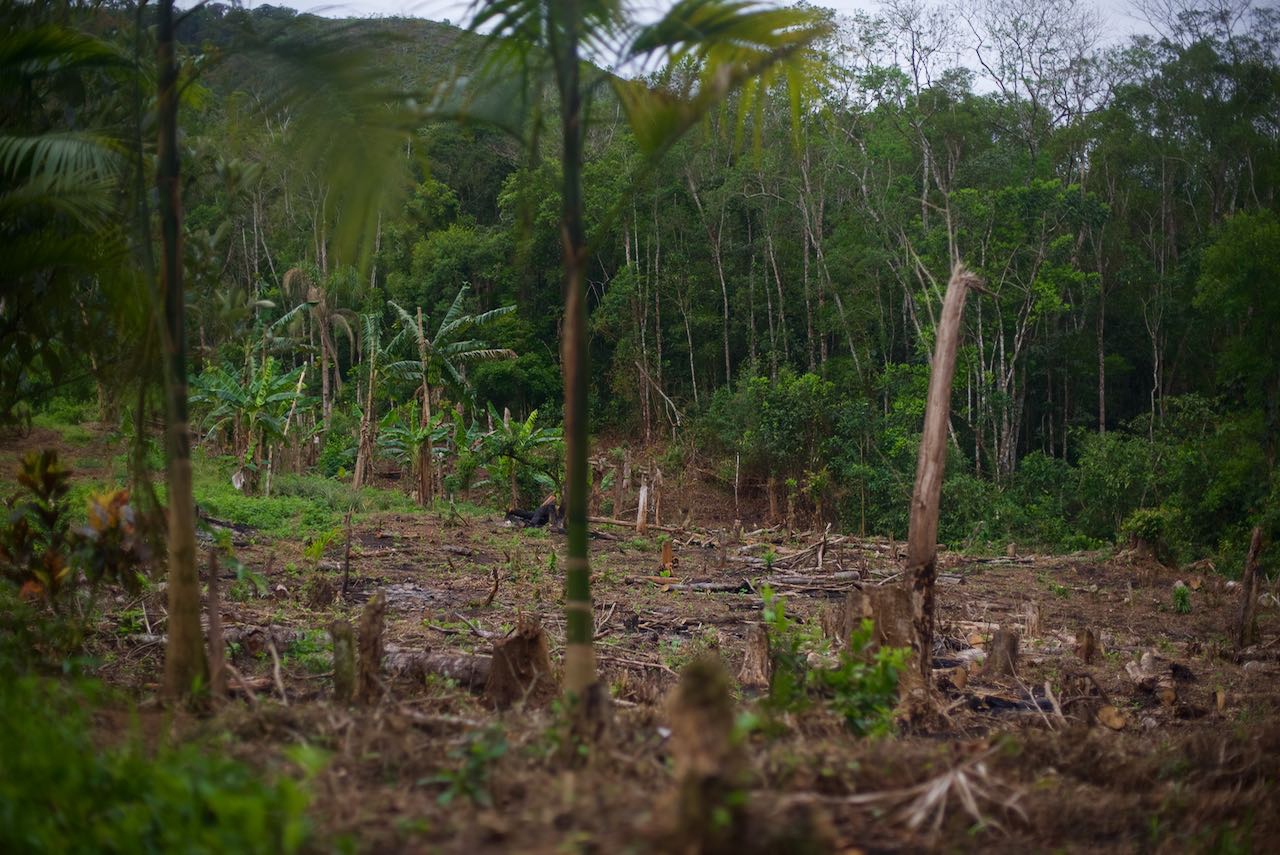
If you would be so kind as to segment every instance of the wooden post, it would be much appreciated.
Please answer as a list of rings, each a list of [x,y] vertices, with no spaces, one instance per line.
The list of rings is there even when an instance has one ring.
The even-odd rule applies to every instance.
[[[649,489],[648,476],[643,476],[639,492],[638,505],[636,521],[636,530],[638,534],[645,534],[647,527],[647,505]]]
[[[1257,628],[1258,578],[1259,564],[1258,560],[1262,544],[1262,527],[1254,527],[1241,584],[1241,602],[1235,629],[1235,639],[1237,650],[1257,642],[1258,633]]]
[[[922,688],[928,693],[930,685],[936,575],[936,541],[938,526],[940,496],[944,473],[951,390],[956,356],[960,339],[964,305],[969,287],[979,284],[978,278],[957,262],[951,273],[937,330],[914,490],[910,510],[907,561],[904,575],[910,585],[913,629],[912,647]]]
[[[661,525],[661,519],[660,515],[663,478],[661,469],[655,465],[652,486],[653,512],[653,523],[656,525]]]

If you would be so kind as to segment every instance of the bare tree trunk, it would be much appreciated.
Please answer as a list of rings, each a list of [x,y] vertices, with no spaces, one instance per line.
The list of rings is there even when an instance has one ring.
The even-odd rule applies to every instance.
[[[200,616],[201,604],[199,579],[196,566],[195,521],[187,403],[187,376],[184,313],[181,185],[177,133],[179,98],[173,0],[160,0],[157,24],[158,84],[157,111],[159,130],[157,185],[162,241],[161,285],[164,297],[166,364],[165,378],[167,466],[169,522],[168,542],[169,564],[167,580],[169,625],[165,664],[165,694],[172,698],[186,698],[207,679],[207,667]]]
[[[910,512],[906,577],[910,581],[913,630],[912,645],[921,686],[927,694],[930,686],[936,574],[936,541],[938,528],[940,495],[944,473],[951,390],[956,354],[960,340],[964,305],[968,288],[978,283],[977,278],[958,263],[952,269],[937,330],[915,485]]]

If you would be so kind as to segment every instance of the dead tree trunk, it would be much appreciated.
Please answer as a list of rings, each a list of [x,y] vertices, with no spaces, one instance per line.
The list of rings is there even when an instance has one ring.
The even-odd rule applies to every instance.
[[[956,355],[960,339],[964,305],[969,286],[978,284],[978,278],[958,263],[952,269],[936,334],[936,343],[931,370],[924,425],[920,446],[914,492],[911,500],[906,576],[911,586],[912,623],[912,648],[922,687],[927,693],[930,685],[936,574],[936,541],[938,526],[940,496],[944,472],[951,389]]]
[[[1257,617],[1259,557],[1262,543],[1262,527],[1254,527],[1241,584],[1241,600],[1235,635],[1237,650],[1257,642]]]

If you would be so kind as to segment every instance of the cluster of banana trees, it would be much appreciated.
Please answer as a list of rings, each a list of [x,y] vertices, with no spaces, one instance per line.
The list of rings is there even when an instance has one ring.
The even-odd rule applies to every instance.
[[[201,428],[207,444],[234,457],[233,485],[247,492],[269,491],[279,451],[289,451],[294,469],[314,463],[314,447],[330,440],[337,390],[342,388],[342,361],[332,333],[335,328],[345,332],[355,360],[346,371],[358,378],[354,408],[358,425],[351,439],[356,451],[351,481],[356,488],[369,484],[378,458],[390,459],[412,474],[419,503],[428,504],[443,490],[443,458],[468,453],[468,469],[474,469],[475,449],[490,447],[474,422],[479,407],[467,378],[467,366],[480,361],[515,358],[514,350],[491,347],[475,335],[478,328],[515,309],[509,305],[479,314],[467,311],[468,286],[463,285],[437,323],[431,324],[420,306],[411,311],[389,300],[385,311],[358,315],[331,306],[322,287],[307,283],[303,302],[270,323],[260,322],[244,334],[242,365],[216,364],[209,366],[192,380],[192,403],[202,409]],[[508,484],[516,484],[518,463],[509,454],[496,452],[485,458],[497,461]],[[289,271],[287,292],[309,281],[301,271]],[[259,300],[254,311],[269,311],[274,304]],[[528,420],[524,433],[544,438]],[[504,419],[495,435],[513,432]],[[307,390],[308,381],[319,386],[319,398]],[[463,416],[471,413],[471,429],[463,428]],[[507,441],[502,448],[521,446]]]

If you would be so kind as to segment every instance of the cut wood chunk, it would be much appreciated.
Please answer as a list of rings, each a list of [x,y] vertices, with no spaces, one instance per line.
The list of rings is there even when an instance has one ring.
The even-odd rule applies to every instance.
[[[1124,729],[1128,723],[1127,717],[1119,710],[1115,706],[1107,704],[1099,708],[1097,712],[1097,720],[1107,728],[1118,731]]]
[[[386,669],[390,675],[422,680],[432,676],[454,680],[464,688],[473,691],[481,691],[486,684],[491,664],[491,657],[483,655],[458,653],[435,653],[405,650],[398,648],[389,648],[385,660]]]

